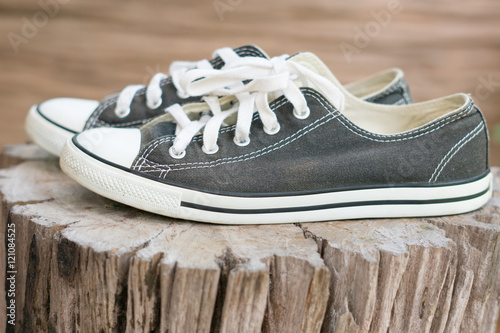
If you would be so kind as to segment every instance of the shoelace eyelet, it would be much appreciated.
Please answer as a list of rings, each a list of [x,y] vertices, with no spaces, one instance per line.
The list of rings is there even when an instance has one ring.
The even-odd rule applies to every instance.
[[[119,118],[121,119],[127,117],[130,113],[130,108],[126,109],[115,109],[115,115]]]
[[[294,116],[298,119],[307,119],[309,117],[310,113],[310,109],[308,108],[305,109],[305,110],[299,113],[295,108],[293,111]]]
[[[186,155],[186,151],[185,150],[181,152],[178,155],[175,151],[173,146],[169,148],[169,155],[173,158],[177,159],[181,159]]]
[[[190,97],[187,93],[177,90],[176,94],[177,94],[178,97],[182,99],[186,99]]]
[[[219,147],[220,146],[216,145],[211,149],[206,148],[206,147],[204,144],[202,147],[202,150],[204,153],[209,155],[217,153],[219,149]]]
[[[162,101],[161,97],[156,103],[152,104],[148,101],[147,101],[146,105],[147,103],[148,108],[152,110],[156,109],[161,106],[162,102]]]
[[[274,128],[270,129],[269,129],[265,127],[264,128],[264,132],[269,135],[273,135],[278,133],[279,132],[281,128],[279,123],[277,123]]]
[[[233,140],[236,145],[242,147],[247,146],[250,142],[250,138],[246,138],[246,140],[244,141],[239,141],[235,136]]]

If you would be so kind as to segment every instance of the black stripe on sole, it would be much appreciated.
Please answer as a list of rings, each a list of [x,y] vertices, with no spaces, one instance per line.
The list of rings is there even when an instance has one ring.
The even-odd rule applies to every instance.
[[[421,200],[380,200],[355,202],[335,203],[312,206],[290,207],[274,208],[252,209],[236,209],[216,207],[203,205],[182,201],[180,206],[194,209],[221,213],[236,214],[259,214],[280,213],[297,212],[321,210],[350,207],[378,205],[424,205],[450,203],[471,200],[479,197],[485,194],[490,190],[490,185],[488,188],[478,193],[472,195],[460,197],[439,199]]]

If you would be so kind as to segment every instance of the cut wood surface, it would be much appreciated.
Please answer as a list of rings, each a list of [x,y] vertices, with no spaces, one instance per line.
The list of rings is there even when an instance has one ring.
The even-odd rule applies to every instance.
[[[4,167],[11,162],[11,168],[0,170],[0,193],[2,200],[1,230],[8,234],[15,228],[15,267],[6,267],[6,257],[2,256],[0,268],[4,272],[15,271],[15,327],[2,320],[11,332],[387,332],[494,332],[499,309],[500,184],[495,183],[495,197],[481,210],[458,216],[415,219],[367,220],[298,224],[247,226],[226,226],[203,224],[157,216],[127,207],[94,194],[73,182],[61,172],[57,161],[31,145],[8,146],[0,159]],[[495,180],[500,176],[500,169],[494,168]],[[5,314],[5,302],[0,311]]]

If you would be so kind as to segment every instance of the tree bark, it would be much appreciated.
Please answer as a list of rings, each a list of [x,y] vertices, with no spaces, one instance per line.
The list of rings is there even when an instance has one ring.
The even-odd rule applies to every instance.
[[[171,219],[139,211],[106,199],[88,191],[72,181],[61,172],[57,161],[32,146],[9,146],[0,159],[3,167],[12,166],[0,171],[0,192],[2,207],[0,219],[1,245],[6,251],[1,257],[1,313],[8,313],[6,306],[15,300],[15,325],[11,325],[9,315],[2,322],[10,332],[485,332],[494,332],[499,309],[500,184],[495,183],[495,196],[485,208],[468,214],[438,218],[345,221],[319,223],[249,226],[220,226]],[[9,240],[15,237],[15,263],[9,255]],[[15,296],[9,297],[12,284],[8,279],[13,273],[15,277]]]

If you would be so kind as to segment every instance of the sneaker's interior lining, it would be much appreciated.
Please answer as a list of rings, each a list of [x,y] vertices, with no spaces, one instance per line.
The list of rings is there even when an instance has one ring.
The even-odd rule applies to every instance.
[[[470,97],[465,94],[457,94],[425,102],[400,106],[388,105],[384,105],[366,102],[356,97],[347,90],[335,77],[324,63],[312,53],[300,53],[290,58],[294,61],[299,63],[324,76],[332,81],[342,92],[345,96],[345,108],[341,113],[354,124],[363,129],[377,134],[388,135],[397,134],[416,129],[439,119],[460,111],[467,107],[470,103]]]
[[[390,87],[403,78],[403,73],[400,69],[396,68],[392,68],[375,74],[357,81],[345,85],[345,88],[352,94],[357,97],[362,99],[366,99],[377,95],[385,91]]]

